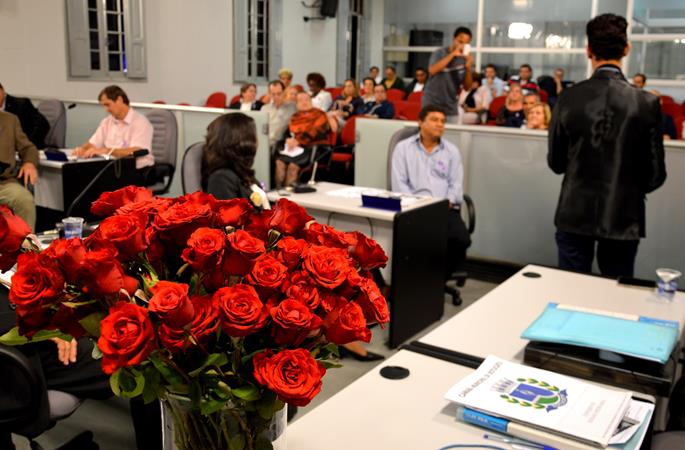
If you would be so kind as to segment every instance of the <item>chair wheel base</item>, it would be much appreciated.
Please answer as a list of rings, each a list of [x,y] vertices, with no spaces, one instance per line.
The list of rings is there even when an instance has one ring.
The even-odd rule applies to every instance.
[[[461,295],[458,289],[450,287],[451,286],[445,286],[445,292],[451,296],[452,298],[452,304],[455,306],[459,306],[462,304],[462,300]]]

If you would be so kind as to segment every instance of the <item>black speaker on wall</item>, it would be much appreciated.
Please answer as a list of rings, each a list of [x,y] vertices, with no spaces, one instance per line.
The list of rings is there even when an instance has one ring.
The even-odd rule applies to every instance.
[[[324,17],[330,17],[332,18],[336,16],[338,7],[338,0],[321,0],[320,14]]]
[[[444,35],[442,31],[434,30],[417,30],[415,29],[410,31],[410,46],[442,46]],[[420,67],[428,70],[428,65],[431,54],[429,53],[419,53],[413,52],[409,54],[409,62],[407,66],[407,72],[405,76],[414,78],[415,69]]]

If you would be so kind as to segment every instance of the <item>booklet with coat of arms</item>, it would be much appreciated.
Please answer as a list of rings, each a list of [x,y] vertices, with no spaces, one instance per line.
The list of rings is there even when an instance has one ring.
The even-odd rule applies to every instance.
[[[604,388],[570,377],[547,371],[510,362],[494,356],[489,356],[478,369],[451,388],[446,395],[447,399],[462,406],[538,428],[553,434],[559,434],[591,444],[606,447],[621,421],[624,417],[631,401],[631,392]]]

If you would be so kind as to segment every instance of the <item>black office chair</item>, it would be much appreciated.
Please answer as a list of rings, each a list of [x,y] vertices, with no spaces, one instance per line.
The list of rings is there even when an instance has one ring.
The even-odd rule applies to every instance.
[[[406,127],[399,130],[392,135],[388,145],[387,168],[386,179],[387,189],[391,190],[392,164],[392,158],[396,145],[401,141],[419,133],[418,127]],[[465,194],[463,196],[465,208],[461,209],[467,213],[467,220],[466,224],[469,234],[473,234],[476,219],[474,202],[469,195]],[[461,269],[451,275],[447,281],[455,281],[458,287],[463,287],[469,274]],[[445,292],[451,296],[453,305],[458,306],[462,304],[462,300],[459,290],[446,284],[445,287]]]
[[[178,129],[176,118],[172,112],[165,110],[152,110],[146,116],[153,127],[153,134],[152,145],[150,151],[154,154],[155,163],[148,171],[146,179],[146,186],[150,188],[156,196],[168,193],[175,171],[175,167],[177,155],[178,135]]]
[[[80,406],[81,400],[73,395],[60,391],[48,390],[42,372],[18,349],[0,344],[0,373],[2,373],[2,383],[0,383],[0,434],[12,433],[26,437],[29,441],[32,450],[42,450],[41,446],[33,440],[44,432],[53,427],[57,421],[67,418]],[[57,449],[60,450],[89,450],[99,448],[93,441],[93,434],[89,431],[85,431]]]
[[[182,177],[182,184],[183,194],[192,193],[198,191],[202,191],[201,176],[202,156],[205,143],[203,141],[192,144],[185,151],[182,161],[181,171]]]

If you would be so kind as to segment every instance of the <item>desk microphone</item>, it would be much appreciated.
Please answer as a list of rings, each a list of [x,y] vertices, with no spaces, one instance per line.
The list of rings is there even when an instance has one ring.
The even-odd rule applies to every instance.
[[[93,178],[79,194],[74,200],[71,204],[66,213],[66,217],[70,217],[72,212],[77,204],[81,201],[84,196],[108,169],[116,163],[122,158],[113,159],[108,162]],[[137,159],[137,158],[145,156],[149,154],[149,149],[140,149],[135,151],[124,158],[131,158]]]
[[[309,181],[305,184],[297,184],[293,186],[293,192],[298,193],[308,193],[317,192],[315,187],[316,183],[315,179],[319,161],[325,156],[333,152],[333,147],[329,147],[315,158],[313,163],[312,174]]]
[[[58,124],[61,120],[65,119],[67,109],[69,110],[74,108],[78,105],[75,103],[71,103],[64,109],[60,111],[60,113],[54,122],[54,125],[50,127],[50,129],[44,140],[45,143],[50,142],[54,134]],[[46,144],[46,148],[57,148],[57,146],[50,146]]]

